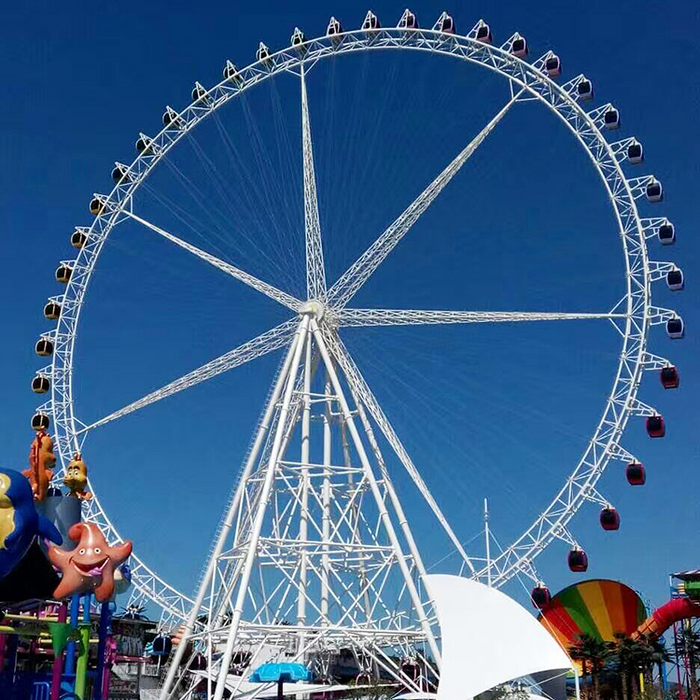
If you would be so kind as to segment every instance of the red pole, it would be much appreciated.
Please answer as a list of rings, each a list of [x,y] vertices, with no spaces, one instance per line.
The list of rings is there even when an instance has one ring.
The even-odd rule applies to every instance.
[[[676,668],[677,674],[678,696],[678,700],[685,700],[681,679],[680,666],[680,662],[677,654],[676,655]],[[677,653],[678,649],[677,623],[673,623],[674,643],[674,647]]]

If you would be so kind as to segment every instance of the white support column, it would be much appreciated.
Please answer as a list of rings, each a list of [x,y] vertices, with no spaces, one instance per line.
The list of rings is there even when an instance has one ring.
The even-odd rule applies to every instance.
[[[214,700],[222,700],[226,685],[226,679],[232,658],[254,561],[259,537],[277,465],[280,448],[284,435],[287,415],[288,415],[296,378],[299,367],[301,354],[309,327],[309,315],[304,315],[297,332],[293,358],[286,382],[283,401],[279,414],[277,428],[260,497],[242,572],[228,636],[215,691]]]
[[[404,511],[396,493],[371,425],[368,419],[363,405],[351,383],[351,393],[356,404],[359,415],[373,451],[377,459],[393,507],[396,512],[399,523],[411,553],[413,557],[424,587],[428,590],[426,580],[427,573]]]
[[[181,644],[177,648],[171,663],[160,694],[160,700],[168,700],[175,689],[173,685],[190,637],[217,565],[218,558],[228,537],[242,497],[244,485],[254,466],[273,417],[276,405],[278,401],[298,344],[301,331],[301,323],[293,338],[268,403],[232,501],[226,514],[217,540],[198,590],[196,598],[187,620]]]
[[[485,537],[486,558],[487,572],[487,584],[489,588],[492,586],[491,563],[490,550],[490,537],[489,524],[488,503],[486,497],[484,500],[484,515]]]
[[[330,476],[331,454],[331,416],[332,404],[331,399],[327,397],[323,421],[323,455],[324,475],[322,489],[322,529],[323,545],[322,566],[321,611],[325,624],[331,624],[328,617],[329,607],[329,589],[330,559],[328,554],[330,531],[330,503],[331,499]],[[326,372],[325,395],[330,397],[331,389],[328,374]]]
[[[441,668],[441,654],[424,610],[423,605],[410,572],[392,522],[383,499],[366,452],[349,407],[322,334],[316,320],[311,318],[311,329],[324,362],[341,410],[362,465],[377,506],[381,520],[393,549],[413,605],[437,666]],[[221,700],[220,696],[214,700]]]
[[[309,512],[308,508],[309,486],[310,425],[311,417],[311,337],[307,336],[305,347],[304,376],[302,402],[303,406],[302,419],[301,452],[301,501],[299,535],[301,546],[300,555],[301,559],[300,564],[298,601],[297,610],[297,623],[302,628],[306,623],[307,568],[308,564],[305,544],[308,539],[308,526]],[[301,631],[299,637],[299,649],[303,649],[305,644],[305,633]]]

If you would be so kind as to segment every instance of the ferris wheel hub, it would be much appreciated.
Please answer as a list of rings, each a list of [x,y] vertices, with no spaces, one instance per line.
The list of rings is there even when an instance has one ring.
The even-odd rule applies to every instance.
[[[318,321],[322,319],[326,311],[325,305],[320,301],[313,299],[304,303],[299,310],[300,315],[308,315],[314,318]]]

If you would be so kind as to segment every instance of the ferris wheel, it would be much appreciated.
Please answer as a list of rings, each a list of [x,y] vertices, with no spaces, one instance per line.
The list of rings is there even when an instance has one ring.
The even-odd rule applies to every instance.
[[[661,182],[652,175],[630,176],[629,169],[644,163],[643,145],[635,138],[610,139],[621,124],[619,110],[610,103],[592,107],[593,82],[582,74],[565,80],[560,57],[551,51],[531,61],[527,39],[516,32],[499,46],[483,19],[462,36],[451,17],[444,12],[431,28],[421,28],[415,15],[406,9],[395,27],[382,27],[376,15],[368,11],[360,29],[347,31],[332,17],[324,36],[309,40],[296,28],[289,47],[275,53],[261,42],[254,63],[242,69],[227,61],[221,82],[208,89],[197,82],[185,110],[165,109],[162,131],[152,137],[141,134],[136,142],[137,158],[129,165],[115,164],[112,192],[91,199],[92,226],[77,227],[70,240],[77,257],[62,261],[55,273],[64,293],[50,297],[43,312],[56,326],[41,335],[35,352],[51,360],[31,381],[34,392],[51,396],[31,418],[34,430],[52,430],[63,470],[94,430],[274,351],[284,349],[284,359],[270,389],[267,404],[215,540],[199,588],[193,598],[178,592],[135,554],[132,558],[132,578],[136,594],[154,600],[169,621],[187,621],[186,634],[226,650],[221,668],[226,670],[240,646],[296,638],[297,654],[358,644],[376,664],[392,666],[380,648],[426,645],[436,671],[440,669],[435,621],[422,581],[426,570],[390,475],[381,443],[389,446],[457,552],[467,574],[499,587],[521,572],[535,580],[534,603],[545,603],[549,593],[536,574],[534,561],[554,540],[569,545],[568,565],[572,571],[586,571],[587,555],[568,526],[574,515],[587,501],[598,504],[603,529],[619,527],[617,511],[595,485],[612,459],[624,462],[630,484],[644,484],[644,466],[624,447],[623,434],[631,416],[645,417],[649,437],[663,437],[666,428],[661,413],[636,397],[645,370],[659,372],[664,388],[677,388],[680,374],[671,362],[646,350],[650,326],[662,325],[672,340],[684,337],[683,321],[675,311],[653,305],[652,288],[658,282],[677,292],[684,287],[683,273],[674,263],[650,260],[647,244],[667,246],[675,242],[675,226],[665,217],[642,218],[637,200],[658,203],[664,198]],[[622,339],[617,368],[602,413],[587,446],[546,508],[533,515],[531,525],[489,562],[469,554],[445,515],[342,339],[345,328],[486,323],[572,322],[594,319],[611,322]],[[624,296],[606,313],[353,308],[353,298],[510,111],[522,101],[536,101],[561,120],[587,154],[611,202],[624,258]],[[328,281],[318,200],[307,76],[324,60],[379,50],[439,55],[482,67],[504,79],[508,97],[484,125],[337,280]],[[125,222],[134,222],[286,309],[289,319],[155,391],[89,424],[80,420],[80,402],[74,399],[75,347],[81,313],[95,267],[111,231]],[[295,75],[299,85],[306,278],[306,295],[295,295],[187,241],[185,236],[143,216],[136,197],[157,165],[206,119],[253,87],[282,75]],[[122,539],[96,496],[83,504],[85,519],[101,526],[111,544]],[[253,577],[272,568],[285,572],[251,609]],[[383,602],[393,589],[374,580],[374,571],[397,577],[403,600],[395,609]],[[281,624],[278,613],[293,597],[297,625]],[[331,431],[338,431],[343,447],[340,455],[331,454]],[[310,455],[311,433],[319,431],[322,454]],[[171,689],[180,657],[176,657],[164,691]],[[217,700],[224,694],[224,682],[217,684]],[[297,439],[301,454],[289,457]]]

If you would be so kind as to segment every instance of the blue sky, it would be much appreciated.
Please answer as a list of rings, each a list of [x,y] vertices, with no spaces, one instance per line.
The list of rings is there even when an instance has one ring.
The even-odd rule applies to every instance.
[[[259,41],[280,49],[297,24],[310,36],[322,34],[331,12],[348,28],[359,26],[367,8],[341,1],[333,4],[287,2],[256,5],[122,2],[114,5],[28,3],[7,8],[0,48],[5,73],[0,130],[0,200],[5,258],[5,340],[0,350],[5,402],[0,417],[4,465],[22,469],[32,433],[26,427],[36,403],[28,384],[39,363],[31,347],[47,325],[40,312],[47,296],[59,292],[52,276],[58,261],[73,255],[67,241],[74,226],[89,224],[87,205],[93,192],[108,190],[113,161],[131,162],[138,132],[155,133],[165,106],[184,107],[195,79],[212,86],[227,58],[242,66],[252,61]],[[472,2],[449,5],[461,33],[484,17],[502,42],[516,30],[528,37],[534,58],[551,48],[561,55],[567,79],[584,71],[594,82],[598,105],[611,100],[623,114],[620,136],[636,135],[645,145],[646,163],[629,174],[655,173],[665,185],[666,202],[643,213],[670,217],[680,238],[673,249],[650,244],[652,259],[676,261],[686,273],[686,291],[673,295],[657,285],[657,303],[679,309],[688,327],[685,341],[671,343],[658,327],[651,332],[650,350],[675,361],[682,374],[681,390],[665,393],[652,373],[647,374],[639,396],[663,412],[669,428],[666,440],[649,441],[639,420],[632,420],[624,445],[648,466],[647,487],[628,488],[620,464],[612,464],[599,488],[622,512],[622,530],[612,535],[600,532],[595,505],[582,510],[571,528],[590,554],[590,576],[616,577],[636,587],[656,605],[665,600],[668,571],[697,566],[697,322],[698,143],[693,123],[700,99],[692,62],[700,24],[694,4],[587,3],[585,11],[562,10],[561,3]],[[546,505],[592,433],[613,375],[618,344],[612,327],[591,322],[564,326],[359,330],[347,334],[346,342],[461,537],[478,534],[480,502],[489,497],[495,534],[506,543]],[[621,252],[604,192],[582,151],[552,116],[530,104],[513,110],[358,297],[357,306],[605,311],[622,295]],[[329,278],[336,278],[505,102],[505,86],[483,71],[447,61],[380,55],[319,67],[308,80]],[[96,433],[84,449],[95,485],[117,527],[154,568],[184,590],[192,586],[279,358],[271,356]],[[87,420],[100,417],[286,318],[280,310],[136,226],[125,224],[110,240],[90,291],[77,353],[76,412]],[[159,224],[297,294],[302,286],[299,192],[297,87],[288,77],[250,93],[245,104],[231,105],[154,175],[141,209]],[[432,540],[433,523],[399,470],[395,475],[429,562],[439,560],[449,548]],[[197,183],[210,207],[198,229],[183,227],[163,196],[194,210],[200,205],[185,194],[178,170]],[[566,547],[555,544],[537,563],[550,588],[557,589],[575,580],[565,567]],[[243,182],[221,147],[221,129],[228,133],[251,177]],[[404,4],[381,2],[372,7],[385,25],[396,23]],[[444,7],[421,1],[412,6],[423,26],[431,25]]]

